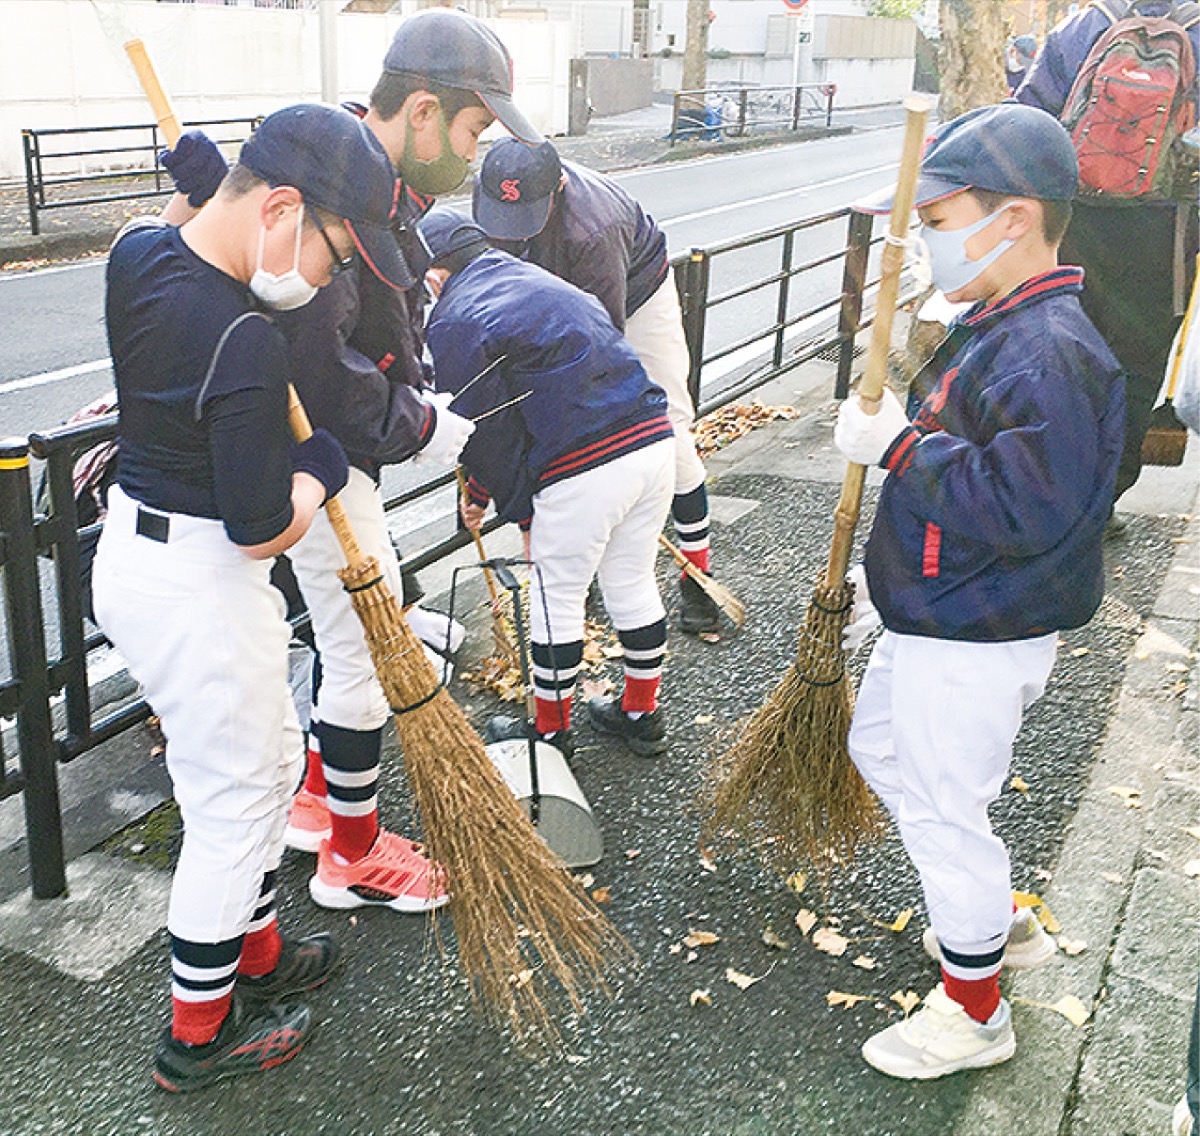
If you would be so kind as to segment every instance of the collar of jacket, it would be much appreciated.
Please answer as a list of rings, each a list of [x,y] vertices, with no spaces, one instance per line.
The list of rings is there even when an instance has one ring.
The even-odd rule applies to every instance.
[[[1048,272],[1032,277],[1024,282],[1003,298],[990,304],[977,305],[964,314],[959,321],[960,325],[975,329],[997,317],[1037,302],[1054,295],[1079,293],[1083,289],[1084,269],[1072,266],[1060,266]]]

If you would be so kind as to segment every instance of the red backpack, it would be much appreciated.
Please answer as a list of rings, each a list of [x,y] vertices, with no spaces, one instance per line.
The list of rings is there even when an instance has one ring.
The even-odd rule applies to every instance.
[[[1147,196],[1173,197],[1190,192],[1194,200],[1194,183],[1185,169],[1185,148],[1175,142],[1196,124],[1196,59],[1187,29],[1200,20],[1200,6],[1190,0],[1137,0],[1125,6],[1120,0],[1096,0],[1096,6],[1114,22],[1090,48],[1066,100],[1060,119],[1071,134],[1080,164],[1080,196],[1138,200]]]

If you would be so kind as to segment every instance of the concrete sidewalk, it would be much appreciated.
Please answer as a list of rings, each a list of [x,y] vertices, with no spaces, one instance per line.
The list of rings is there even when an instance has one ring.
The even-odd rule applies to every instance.
[[[505,1038],[471,1016],[465,993],[429,954],[422,921],[382,912],[336,913],[313,908],[304,891],[312,858],[289,853],[280,872],[285,927],[334,932],[347,954],[341,973],[311,1000],[324,1024],[309,1048],[287,1067],[180,1100],[151,1087],[148,1058],[166,1013],[165,901],[169,872],[147,863],[150,837],[138,829],[72,858],[70,898],[34,904],[10,871],[0,874],[0,1132],[14,1136],[239,1135],[442,1136],[781,1136],[785,1134],[1159,1136],[1182,1089],[1184,1052],[1197,971],[1197,880],[1188,877],[1200,855],[1197,767],[1198,445],[1179,470],[1148,470],[1130,499],[1127,533],[1108,546],[1109,596],[1090,626],[1066,635],[1050,687],[1022,730],[1013,767],[1028,788],[1004,793],[993,815],[1013,854],[1014,886],[1043,896],[1067,938],[1087,945],[1036,973],[1006,980],[1020,1044],[1007,1066],[923,1085],[888,1080],[861,1064],[858,1045],[899,1013],[892,992],[929,990],[937,975],[918,943],[924,924],[916,881],[894,836],[848,871],[810,882],[799,896],[753,865],[721,858],[712,872],[698,854],[695,794],[724,727],[761,702],[794,654],[794,635],[826,553],[842,463],[830,445],[832,367],[812,362],[763,389],[763,401],[795,405],[800,416],[759,430],[710,458],[717,568],[750,608],[745,631],[715,646],[673,636],[665,690],[674,748],[658,763],[632,758],[582,725],[575,771],[601,823],[609,853],[592,875],[613,893],[608,911],[643,959],[617,996],[571,1033],[571,1060],[540,1068],[511,1051]],[[92,802],[92,833],[157,789],[141,780],[150,742],[135,732],[62,772],[69,783],[91,763],[92,790],[71,790],[81,825]],[[816,952],[792,922],[799,907],[837,918],[855,947],[841,960]],[[385,821],[408,824],[397,754],[390,750],[381,796]],[[1078,1027],[1047,1007],[1074,995],[1090,1017]],[[826,1004],[831,989],[871,998],[848,1011]],[[902,935],[878,929],[908,906],[918,913]],[[680,944],[691,929],[714,932],[718,942],[689,951]],[[455,687],[477,722],[489,711],[487,700]],[[744,992],[725,981],[726,967],[763,980]],[[486,643],[486,617],[478,610],[467,654]],[[106,763],[121,760],[131,771],[102,787]],[[768,928],[789,945],[778,951],[762,941]],[[850,965],[857,953],[871,955],[874,971]],[[707,990],[712,1005],[691,1005],[692,991]]]

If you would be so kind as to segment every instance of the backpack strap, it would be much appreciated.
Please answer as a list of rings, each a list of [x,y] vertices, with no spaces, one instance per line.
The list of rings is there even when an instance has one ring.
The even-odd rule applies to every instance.
[[[1100,11],[1108,20],[1110,24],[1115,24],[1125,17],[1131,5],[1131,0],[1092,0],[1091,6]]]
[[[1194,0],[1166,0],[1167,11],[1161,14],[1186,30],[1200,23],[1200,5]],[[1160,7],[1165,0],[1116,0],[1126,8],[1121,18],[1140,14],[1139,10],[1143,2],[1149,3],[1152,7]],[[1094,6],[1100,8],[1112,19],[1110,8],[1111,0],[1094,0]]]

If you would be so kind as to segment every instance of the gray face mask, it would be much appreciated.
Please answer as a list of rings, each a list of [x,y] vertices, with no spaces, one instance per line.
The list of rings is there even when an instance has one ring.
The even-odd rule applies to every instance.
[[[297,217],[293,267],[285,273],[277,275],[265,271],[263,264],[267,229],[261,226],[256,269],[249,283],[252,294],[265,306],[273,310],[286,311],[302,307],[315,297],[319,287],[312,284],[304,277],[299,268],[303,231],[303,203],[300,204]]]
[[[956,292],[971,283],[987,268],[1016,243],[1010,239],[1002,240],[990,251],[977,260],[972,260],[967,256],[965,245],[971,236],[985,228],[1014,203],[1007,202],[994,212],[971,225],[961,229],[948,231],[935,230],[923,225],[919,233],[927,252],[929,267],[934,285],[945,294]]]

